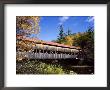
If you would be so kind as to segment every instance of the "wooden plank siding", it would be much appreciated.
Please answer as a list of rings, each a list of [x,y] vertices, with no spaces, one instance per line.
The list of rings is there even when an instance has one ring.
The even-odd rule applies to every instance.
[[[23,38],[17,38],[18,44],[20,41],[24,41],[25,43],[24,47],[25,46],[26,47],[30,46],[28,47],[32,46],[31,49],[23,51],[22,49],[20,52],[20,45],[17,46],[17,53],[16,51],[17,57],[19,60],[24,58],[31,59],[72,59],[77,58],[77,55],[80,49],[77,47],[73,46],[69,46],[65,45],[52,42],[48,42],[44,41],[40,42],[39,41],[34,39],[25,38],[21,37]]]

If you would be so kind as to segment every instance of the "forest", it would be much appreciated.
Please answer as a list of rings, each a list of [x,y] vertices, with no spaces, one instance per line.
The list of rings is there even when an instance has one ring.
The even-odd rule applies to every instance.
[[[72,61],[73,60],[45,60],[23,59],[21,60],[18,58],[17,57],[19,57],[19,52],[26,52],[31,49],[36,44],[32,43],[28,43],[25,41],[18,41],[20,40],[16,37],[16,69],[16,74],[76,74],[93,74],[94,72],[94,27],[90,26],[89,26],[85,32],[72,33],[71,29],[64,30],[64,26],[63,25],[59,25],[58,30],[58,35],[56,39],[51,41],[52,42],[53,42],[70,46],[73,46],[80,47],[81,51],[82,52],[78,53],[78,56],[80,59]],[[17,16],[16,19],[16,36],[20,35],[21,37],[25,37],[32,38],[31,35],[33,34],[37,35],[33,38],[37,38],[34,40],[38,40],[39,42],[43,42],[43,40],[40,40],[37,36],[38,33],[40,33],[40,26],[39,24],[41,17],[37,16]]]

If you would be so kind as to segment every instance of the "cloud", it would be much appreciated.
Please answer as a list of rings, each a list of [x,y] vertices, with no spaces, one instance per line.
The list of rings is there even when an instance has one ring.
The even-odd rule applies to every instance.
[[[94,17],[93,16],[89,16],[86,20],[86,22],[93,22],[94,21]]]
[[[61,25],[69,19],[69,16],[63,16],[59,18],[60,22],[58,23]]]

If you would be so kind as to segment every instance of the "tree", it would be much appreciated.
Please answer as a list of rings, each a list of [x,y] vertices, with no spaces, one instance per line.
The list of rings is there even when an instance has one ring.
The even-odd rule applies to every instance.
[[[65,41],[64,44],[71,46],[73,45],[73,36],[71,35],[69,35],[65,37]]]
[[[71,35],[71,31],[68,27],[67,35]]]
[[[61,25],[60,24],[59,30],[59,34],[57,42],[60,43],[62,43],[64,40],[65,34],[63,30],[63,26]]]
[[[17,16],[16,19],[16,32],[17,34],[26,35],[26,36],[32,34],[38,34],[40,29],[39,26],[40,17],[38,16]]]
[[[75,37],[75,45],[80,46],[81,47],[84,60],[93,62],[91,63],[93,66],[94,58],[94,29],[90,27],[89,27],[87,31],[84,33],[80,34]]]
[[[60,31],[59,34],[59,39],[63,39],[64,38],[64,34],[63,27],[61,24],[59,31]]]
[[[31,50],[34,45],[33,42],[30,43],[26,41],[24,41],[21,39],[20,38],[24,37],[22,36],[26,36],[26,37],[32,34],[36,34],[37,35],[38,34],[40,29],[39,26],[40,17],[36,16],[17,16],[16,19],[16,35],[17,33],[16,38],[16,53],[17,51],[16,57],[18,58],[15,58],[19,60],[19,55],[20,57],[19,53],[21,52],[25,52],[30,50],[30,48]],[[23,57],[20,59],[23,59],[24,55]]]

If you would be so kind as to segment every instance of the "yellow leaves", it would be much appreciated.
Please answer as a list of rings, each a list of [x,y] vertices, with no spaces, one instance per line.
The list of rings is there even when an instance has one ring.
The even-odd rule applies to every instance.
[[[22,40],[18,42],[17,41],[16,46],[17,46],[24,51],[25,50],[30,50],[32,47],[29,42],[23,41]]]
[[[35,34],[39,33],[40,28],[39,27],[40,17],[38,16],[17,16],[16,19],[16,26],[17,30],[21,30],[25,32],[23,33],[30,34],[32,33]]]
[[[31,29],[30,25],[25,24],[21,24],[22,29],[25,30],[30,30]]]
[[[65,41],[65,44],[71,46],[73,45],[73,36],[66,36],[65,39],[66,43]]]
[[[78,38],[82,35],[82,33],[78,33],[74,36]]]

